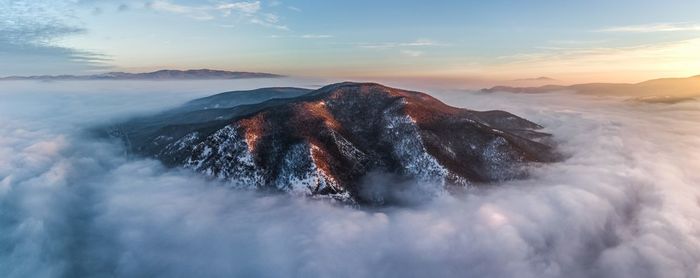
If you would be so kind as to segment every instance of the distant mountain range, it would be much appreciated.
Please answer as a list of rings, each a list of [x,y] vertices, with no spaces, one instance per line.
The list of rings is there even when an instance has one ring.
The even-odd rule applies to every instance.
[[[30,76],[12,76],[0,78],[0,81],[7,80],[34,80],[49,81],[72,80],[202,80],[225,79],[265,78],[278,78],[284,76],[280,75],[267,73],[249,72],[230,71],[203,69],[197,69],[195,70],[161,70],[152,72],[140,73],[112,72],[90,75],[52,75]]]
[[[519,81],[517,82],[524,81],[534,81],[549,82],[558,81],[558,80],[548,77],[547,77],[541,76],[543,77],[532,78],[516,79],[512,81]]]
[[[567,86],[557,85],[548,85],[537,87],[527,87],[497,86],[490,88],[480,90],[487,93],[494,92],[529,93],[545,93],[559,91],[568,91],[580,94],[595,95],[618,96],[626,96],[635,97],[634,100],[645,102],[662,102],[667,103],[691,100],[695,97],[700,96],[700,75],[686,78],[669,78],[655,79],[633,84],[621,83],[595,83],[579,84]]]

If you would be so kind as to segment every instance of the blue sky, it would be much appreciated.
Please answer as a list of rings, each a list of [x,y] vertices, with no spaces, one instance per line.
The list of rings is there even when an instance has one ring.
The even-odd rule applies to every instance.
[[[26,74],[70,74],[119,70],[142,71],[164,68],[209,68],[260,71],[309,76],[360,77],[369,76],[459,78],[524,78],[545,75],[566,80],[634,81],[655,77],[700,74],[700,1],[439,1],[321,1],[149,0],[94,0],[32,1],[0,0],[0,75]]]

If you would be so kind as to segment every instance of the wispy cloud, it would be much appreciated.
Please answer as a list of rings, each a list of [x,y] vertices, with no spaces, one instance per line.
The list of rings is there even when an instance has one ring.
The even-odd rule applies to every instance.
[[[396,51],[400,54],[404,56],[411,57],[418,57],[422,56],[426,53],[426,49],[429,48],[443,46],[447,46],[448,44],[437,42],[433,40],[429,39],[418,39],[414,41],[404,42],[391,42],[369,43],[359,43],[357,47],[370,50],[377,50],[386,51],[391,50]]]
[[[604,40],[549,40],[551,41],[547,41],[552,44],[561,46],[563,45],[567,46],[578,45],[593,45],[605,43],[608,41]]]
[[[154,10],[164,12],[179,14],[200,20],[210,20],[220,16],[224,17],[229,16],[233,13],[238,13],[251,16],[257,13],[261,8],[259,1],[251,2],[242,2],[224,3],[216,5],[202,5],[194,6],[178,4],[165,0],[155,0],[147,5]]]
[[[600,32],[610,32],[633,33],[642,33],[665,32],[695,31],[700,31],[700,24],[684,23],[655,23],[653,24],[633,25],[623,26],[619,26],[604,28],[595,31]]]
[[[237,11],[246,14],[255,14],[261,9],[259,1],[254,2],[241,2],[221,4],[215,8],[224,12],[224,15],[230,15],[232,11]]]
[[[158,0],[150,3],[147,5],[152,9],[158,11],[184,15],[194,19],[201,20],[210,20],[216,18],[210,13],[216,9],[212,6],[199,6],[195,7],[176,4],[165,0]]]
[[[98,53],[60,46],[57,42],[63,38],[84,33],[86,29],[67,22],[71,19],[65,15],[73,14],[69,7],[58,3],[13,1],[0,6],[0,70],[1,74],[48,73],[63,70],[81,71],[105,67],[106,57]]]
[[[272,35],[268,36],[269,38],[278,39],[284,38],[301,39],[327,39],[334,38],[334,36],[333,35],[323,34],[305,34],[301,35]]]
[[[288,26],[281,24],[279,24],[275,17],[265,17],[261,18],[259,17],[255,17],[250,19],[250,23],[258,25],[275,29],[287,31],[290,30]]]
[[[423,55],[423,53],[422,51],[414,50],[401,50],[400,53],[407,56],[412,57],[418,57]]]
[[[128,5],[124,3],[121,4],[117,6],[117,11],[120,12],[124,12],[128,10],[129,10],[129,5]]]
[[[304,34],[306,35],[301,35],[300,38],[309,39],[323,39],[332,38],[335,36],[324,34]]]
[[[155,0],[147,5],[152,9],[158,11],[182,15],[197,20],[207,20],[224,19],[228,17],[234,17],[238,20],[242,20],[251,24],[282,30],[290,30],[286,25],[281,24],[279,16],[273,13],[263,13],[262,6],[260,1],[244,1],[202,5],[193,5],[177,4],[167,0]],[[232,26],[232,24],[225,24],[228,26]]]
[[[359,48],[376,49],[387,49],[405,47],[424,47],[439,46],[443,46],[447,44],[438,43],[432,40],[426,39],[420,39],[410,42],[392,42],[370,43],[363,43],[359,44]]]

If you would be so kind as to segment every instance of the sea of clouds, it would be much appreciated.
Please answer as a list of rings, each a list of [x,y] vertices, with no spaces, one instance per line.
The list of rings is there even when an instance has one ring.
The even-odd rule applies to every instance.
[[[504,109],[541,124],[554,135],[567,161],[533,168],[531,178],[453,194],[437,194],[431,199],[399,207],[360,209],[319,200],[235,190],[182,169],[168,169],[151,159],[127,159],[119,145],[85,136],[85,128],[176,105],[183,101],[227,90],[279,85],[314,86],[309,81],[279,80],[184,82],[5,82],[0,85],[0,277],[699,277],[700,268],[700,101],[675,104],[639,104],[616,98],[588,97],[565,94],[520,95],[510,94],[483,94],[435,89],[430,92],[451,105],[476,109]],[[380,178],[375,183],[391,182]]]

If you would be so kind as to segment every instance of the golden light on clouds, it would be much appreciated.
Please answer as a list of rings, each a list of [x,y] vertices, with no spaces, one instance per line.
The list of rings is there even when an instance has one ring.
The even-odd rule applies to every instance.
[[[526,54],[503,57],[504,63],[494,66],[487,70],[515,76],[525,75],[535,72],[544,75],[550,75],[563,79],[572,78],[579,82],[593,81],[602,82],[636,82],[659,77],[682,77],[700,74],[700,38],[656,44],[614,48],[551,48],[539,53]]]
[[[408,59],[400,67],[392,63],[370,70],[363,68],[357,72],[352,68],[344,68],[344,70],[330,69],[324,73],[362,78],[379,77],[419,80],[424,83],[432,81],[459,83],[463,85],[484,86],[491,84],[510,84],[511,81],[534,77],[545,76],[555,79],[552,83],[569,84],[595,82],[610,82],[633,83],[664,77],[686,77],[700,75],[700,38],[689,39],[651,44],[646,44],[618,47],[599,47],[576,43],[553,47],[541,47],[538,51],[498,57],[491,59],[482,59],[478,61],[469,56],[454,58],[436,57],[430,53],[426,53],[417,59]]]

